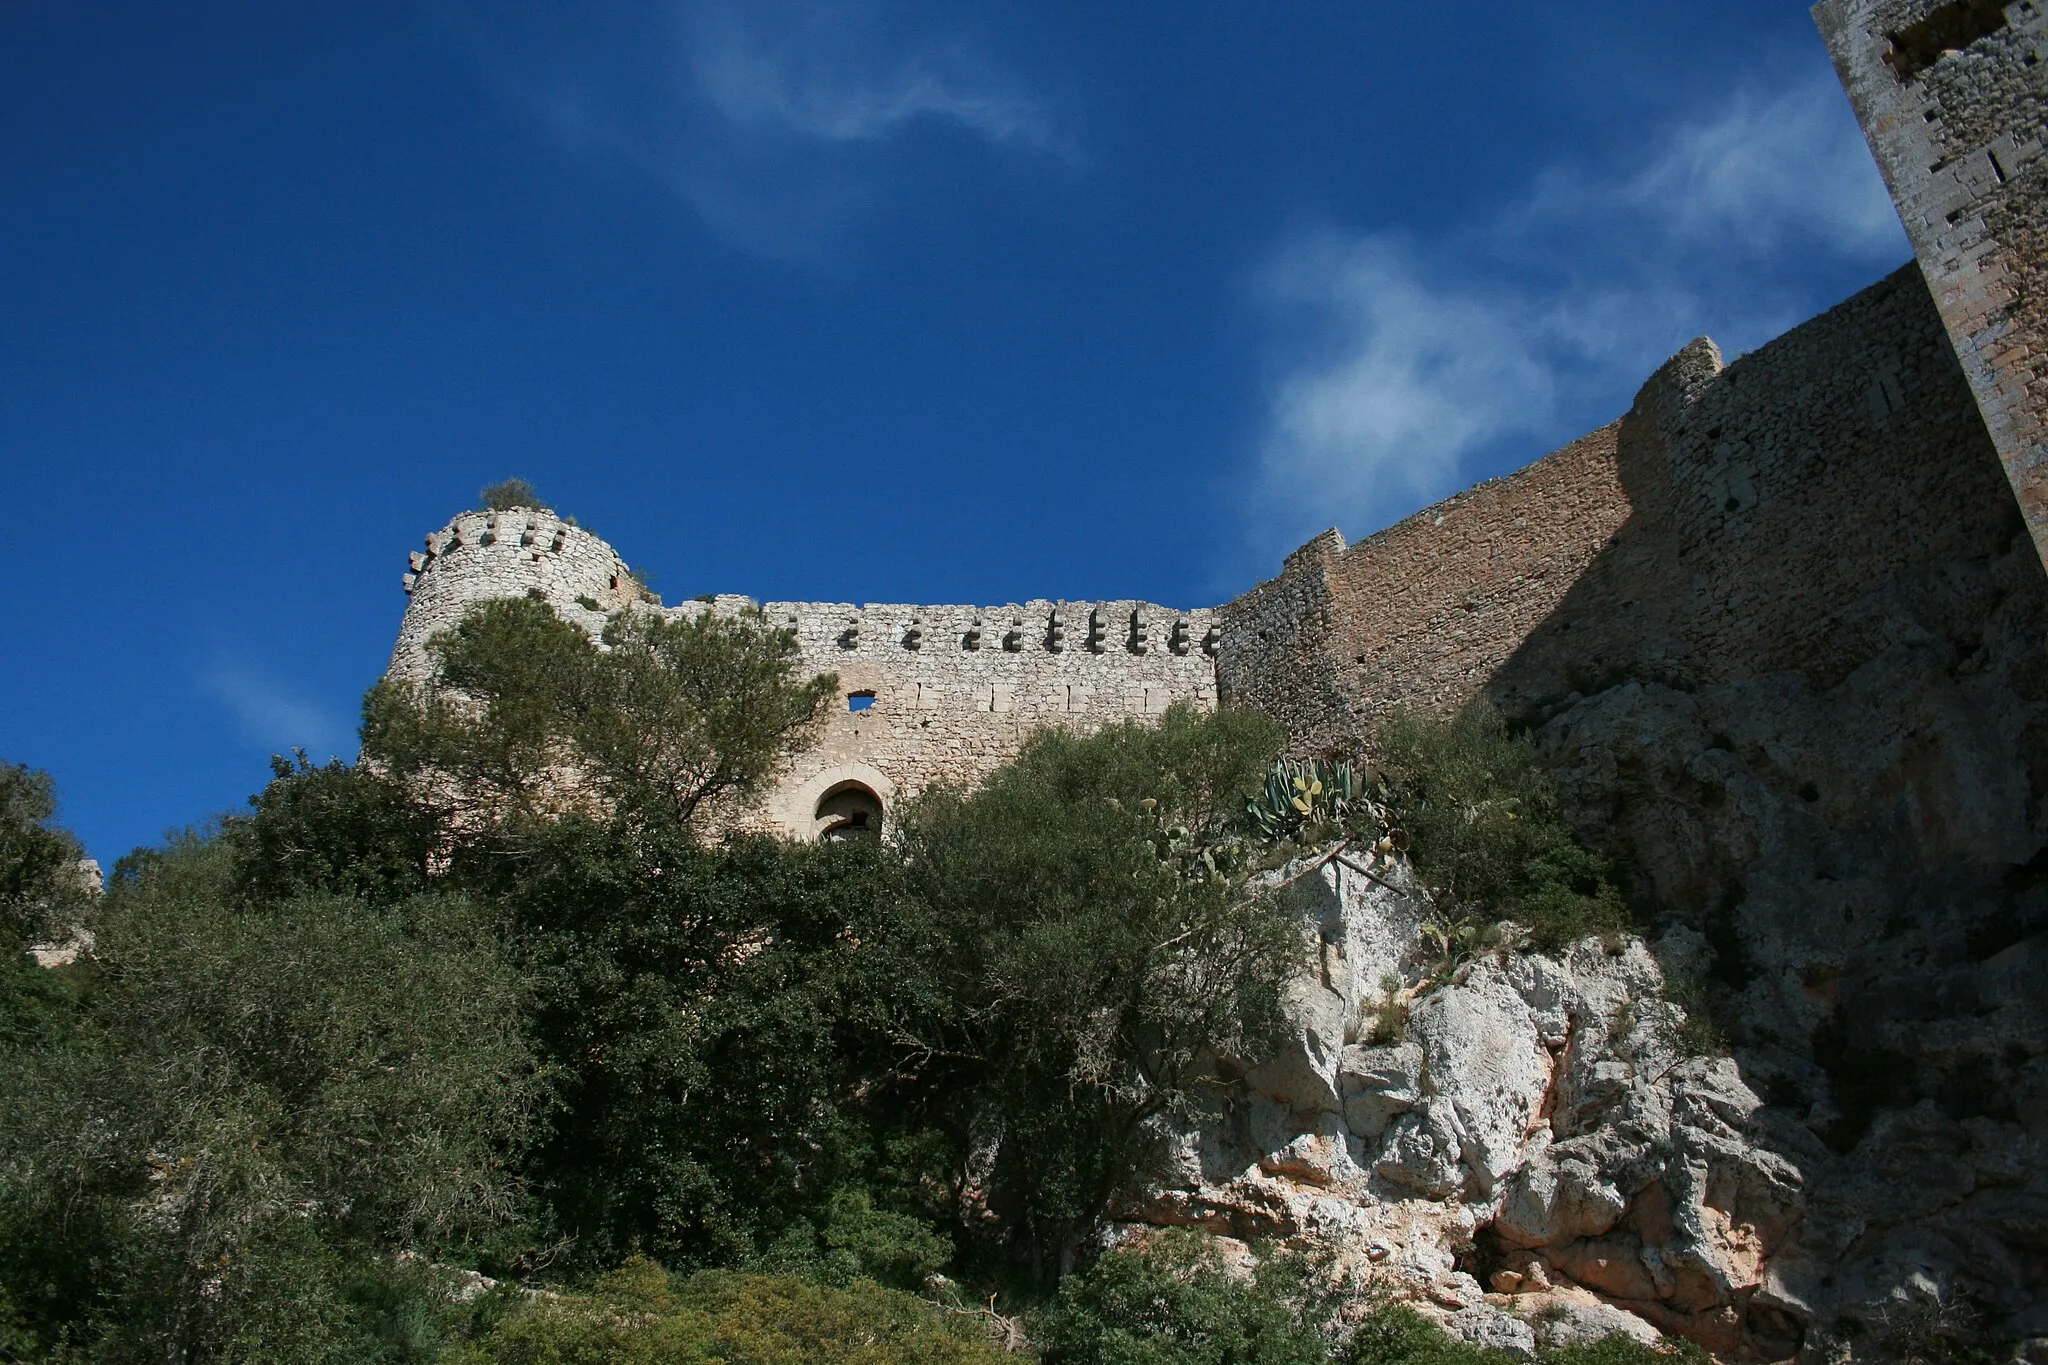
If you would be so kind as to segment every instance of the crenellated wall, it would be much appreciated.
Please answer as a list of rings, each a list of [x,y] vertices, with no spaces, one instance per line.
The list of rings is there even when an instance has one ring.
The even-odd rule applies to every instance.
[[[993,607],[770,602],[763,609],[770,623],[793,629],[809,670],[837,674],[841,691],[818,747],[796,757],[785,779],[763,805],[771,825],[795,834],[815,833],[818,804],[838,785],[858,781],[888,804],[940,780],[972,785],[1016,752],[1024,737],[1038,726],[1057,725],[1083,732],[1123,719],[1155,716],[1177,701],[1208,709],[1215,705],[1216,614],[1211,610],[1178,611],[1134,600],[1067,602],[1037,601]],[[873,696],[867,710],[848,709],[856,694]]]
[[[1180,611],[1136,600],[1014,603],[998,606],[769,602],[729,594],[709,600],[712,611],[761,610],[769,624],[792,631],[807,673],[835,673],[840,687],[817,747],[794,756],[775,787],[743,822],[800,837],[816,836],[845,814],[826,801],[847,789],[871,792],[884,809],[940,780],[972,785],[1015,753],[1032,729],[1052,724],[1084,732],[1125,718],[1156,716],[1176,702],[1213,708],[1219,627],[1213,610]],[[601,539],[542,510],[461,514],[412,555],[403,581],[410,598],[388,674],[426,681],[432,672],[425,642],[482,600],[538,594],[566,619],[596,636],[608,613],[638,604],[655,609],[621,557]],[[707,604],[693,601],[666,609],[671,615],[701,612]]]
[[[503,512],[466,512],[454,518],[440,531],[426,536],[423,549],[410,553],[402,584],[409,598],[386,676],[411,681],[428,681],[434,671],[424,645],[433,634],[456,626],[470,607],[481,601],[539,593],[565,618],[596,634],[608,613],[642,600],[643,591],[620,556],[601,538],[545,510],[522,509]]]

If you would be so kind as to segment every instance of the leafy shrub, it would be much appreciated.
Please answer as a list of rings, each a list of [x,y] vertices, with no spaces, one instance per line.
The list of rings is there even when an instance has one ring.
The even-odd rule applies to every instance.
[[[1051,1365],[1319,1365],[1332,1359],[1326,1333],[1332,1329],[1333,1301],[1315,1290],[1303,1262],[1285,1257],[1266,1258],[1249,1276],[1229,1272],[1212,1238],[1177,1230],[1155,1237],[1146,1248],[1113,1251],[1062,1281],[1056,1301],[1034,1326]]]
[[[1581,844],[1563,818],[1554,787],[1537,762],[1532,741],[1509,733],[1497,712],[1482,699],[1447,720],[1400,714],[1381,726],[1371,742],[1392,816],[1407,833],[1413,863],[1445,915],[1453,921],[1511,919],[1528,928],[1531,946],[1551,951],[1586,935],[1625,929],[1629,917],[1604,860]]]
[[[1404,1304],[1379,1305],[1351,1332],[1341,1352],[1333,1357],[1344,1365],[1508,1365],[1509,1358],[1503,1353],[1479,1347],[1449,1334]]]
[[[1540,1358],[1543,1365],[1712,1365],[1713,1357],[1695,1343],[1683,1339],[1667,1337],[1660,1346],[1651,1347],[1623,1334],[1617,1333],[1587,1342],[1543,1351]]]
[[[843,1188],[833,1193],[817,1216],[793,1223],[762,1260],[761,1269],[777,1269],[824,1283],[843,1286],[858,1280],[869,1280],[903,1290],[917,1290],[953,1259],[953,1243],[922,1217],[878,1207],[867,1189]]]
[[[480,491],[479,496],[485,510],[498,512],[529,509],[547,512],[554,511],[541,501],[533,485],[524,479],[514,477],[488,485]]]
[[[914,1297],[862,1281],[837,1289],[790,1277],[704,1272],[678,1281],[646,1258],[635,1258],[598,1282],[591,1293],[540,1300],[502,1319],[480,1342],[442,1357],[450,1365],[727,1365],[995,1365],[1007,1358],[981,1335],[971,1316],[956,1318]]]

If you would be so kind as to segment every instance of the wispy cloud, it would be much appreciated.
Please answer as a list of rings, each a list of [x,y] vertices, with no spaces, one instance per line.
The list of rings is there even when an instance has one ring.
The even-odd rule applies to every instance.
[[[1576,433],[1559,425],[1585,420],[1589,403],[1607,402],[1613,416],[1653,368],[1694,335],[1711,331],[1732,351],[1757,345],[1825,305],[1798,263],[1896,264],[1910,251],[1841,93],[1819,75],[1770,96],[1738,91],[1716,110],[1667,130],[1626,172],[1563,164],[1542,171],[1500,211],[1423,244],[1393,232],[1323,232],[1294,236],[1277,248],[1258,277],[1257,302],[1267,325],[1273,362],[1247,548],[1265,561],[1335,520],[1353,535],[1374,529],[1473,479],[1478,464],[1517,463]]]
[[[247,661],[222,655],[213,659],[196,677],[200,692],[225,706],[248,742],[282,753],[303,747],[316,761],[334,757],[353,758],[357,745],[350,720],[331,706],[312,699]]]
[[[1309,497],[1322,507],[1359,508],[1429,496],[1455,477],[1461,456],[1476,443],[1538,428],[1549,418],[1553,381],[1520,300],[1490,297],[1432,278],[1411,248],[1385,237],[1347,238],[1327,232],[1294,243],[1271,264],[1262,281],[1262,302],[1274,313],[1286,316],[1305,355],[1273,388],[1263,470],[1266,511],[1287,515]]]
[[[769,128],[831,143],[871,141],[888,137],[919,118],[952,124],[993,142],[1044,150],[1052,144],[1052,128],[1044,107],[1016,90],[961,38],[898,48],[884,31],[883,14],[874,4],[701,4],[685,8],[686,57],[698,92],[735,127]]]
[[[1072,148],[1051,108],[957,28],[962,11],[936,10],[925,0],[674,0],[653,6],[456,7],[463,29],[504,92],[536,113],[566,147],[648,173],[678,195],[717,238],[753,254],[791,260],[826,259],[887,189],[890,149],[920,128],[951,132],[999,149],[1071,158]]]

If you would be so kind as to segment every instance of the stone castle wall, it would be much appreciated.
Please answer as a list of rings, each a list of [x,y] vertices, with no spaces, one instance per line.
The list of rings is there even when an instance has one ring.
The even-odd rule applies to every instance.
[[[792,758],[771,792],[741,823],[801,837],[816,836],[845,812],[820,806],[847,791],[869,792],[884,810],[938,780],[972,786],[1015,753],[1031,730],[1053,724],[1084,732],[1119,720],[1159,715],[1176,702],[1213,708],[1218,625],[1213,610],[1179,611],[1140,601],[1038,602],[993,607],[777,602],[759,606],[769,624],[792,631],[806,673],[835,673],[840,685],[817,746]],[[489,599],[536,595],[595,637],[608,613],[634,606],[655,609],[621,557],[605,541],[542,510],[459,515],[412,556],[403,582],[410,599],[387,674],[414,681],[430,681],[433,669],[424,645],[434,633],[455,626],[472,604]],[[740,595],[712,598],[711,610],[754,610],[758,604]],[[707,609],[693,601],[665,609],[673,616]]]
[[[1889,627],[1867,605],[1889,585],[1930,565],[2001,554],[2016,512],[1920,273],[1910,266],[1729,366],[1707,339],[1684,348],[1647,383],[1625,418],[1504,478],[1476,486],[1349,548],[1333,530],[1294,553],[1282,575],[1223,608],[1218,683],[1224,701],[1255,706],[1283,720],[1301,751],[1359,748],[1376,720],[1398,707],[1445,712],[1484,692],[1515,719],[1539,720],[1579,697],[1632,678],[1685,687],[1792,670],[1832,686],[1873,653]]]
[[[2048,558],[2048,284],[2048,90],[2048,11],[2032,0],[1824,0],[1813,11],[1893,198],[2038,548]]]
[[[866,787],[887,807],[939,780],[972,786],[1013,755],[1032,730],[1052,724],[1083,732],[1129,718],[1156,716],[1177,701],[1208,710],[1215,705],[1214,611],[1178,611],[1138,601],[1033,602],[995,607],[770,602],[763,609],[769,623],[793,629],[808,671],[838,675],[840,690],[819,745],[796,758],[762,809],[770,827],[805,836],[819,831],[819,804],[848,783]],[[872,700],[866,710],[849,709],[858,695]]]
[[[1629,508],[1615,466],[1619,424],[1611,424],[1504,478],[1481,483],[1348,548],[1332,529],[1290,556],[1282,574],[1219,610],[1224,624],[1217,676],[1224,699],[1275,715],[1304,749],[1354,749],[1376,721],[1397,707],[1445,710],[1473,697],[1551,612],[1625,520]]]

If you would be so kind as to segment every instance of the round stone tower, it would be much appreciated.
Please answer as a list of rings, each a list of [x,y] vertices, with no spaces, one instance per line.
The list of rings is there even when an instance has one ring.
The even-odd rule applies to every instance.
[[[533,596],[550,603],[559,615],[594,635],[603,627],[607,615],[640,599],[643,590],[617,552],[603,540],[544,509],[465,512],[425,540],[425,550],[412,552],[403,584],[410,597],[386,676],[399,680],[427,682],[434,671],[425,644],[434,633],[456,626],[473,604],[492,599]]]

